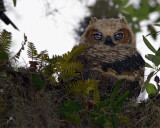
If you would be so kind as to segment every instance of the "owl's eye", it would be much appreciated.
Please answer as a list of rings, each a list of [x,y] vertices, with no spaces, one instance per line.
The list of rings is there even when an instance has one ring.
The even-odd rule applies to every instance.
[[[123,38],[123,33],[119,33],[121,32],[117,33],[114,35],[115,39],[115,40],[119,40]]]
[[[101,40],[102,39],[102,35],[99,33],[95,33],[97,34],[93,34],[95,40]]]

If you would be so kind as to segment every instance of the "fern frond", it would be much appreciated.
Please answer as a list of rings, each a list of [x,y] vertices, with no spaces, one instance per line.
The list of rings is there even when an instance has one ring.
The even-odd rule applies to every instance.
[[[81,62],[77,61],[78,62],[59,62],[61,63],[57,64],[57,66],[56,66],[58,70],[59,68],[60,75],[59,76],[60,80],[64,80],[62,81],[67,82],[71,80],[80,75],[80,73],[79,73],[81,70],[83,66]]]
[[[71,94],[78,95],[82,95],[80,94],[84,93],[86,86],[86,84],[84,80],[77,80],[79,81],[75,81],[65,86],[65,88],[66,92]]]
[[[19,60],[19,58],[21,54],[22,50],[24,50],[24,46],[26,45],[27,41],[27,37],[24,33],[24,41],[22,42],[20,50],[19,50],[13,58],[16,62],[18,58]]]
[[[11,41],[12,37],[11,33],[6,31],[7,30],[3,30],[0,34],[0,50],[1,50],[8,53],[11,46]]]
[[[41,62],[44,61],[45,61],[49,59],[48,51],[46,50],[42,51],[41,51],[39,55],[38,53],[37,60],[38,58]]]
[[[81,62],[77,61],[76,62],[64,63],[62,62],[60,65],[60,66],[63,72],[63,70],[68,70],[72,69],[73,70],[80,71],[82,69],[83,65]]]
[[[90,79],[86,80],[81,80],[75,81],[65,86],[65,88],[66,92],[74,95],[82,95],[87,96],[89,95],[92,90],[93,92],[93,97],[92,97],[95,102],[98,103],[100,102],[100,99],[98,86],[98,82],[97,80],[93,80]]]
[[[39,62],[42,67],[44,64],[48,62],[49,58],[48,51],[46,50],[42,51],[41,50],[40,54],[38,54],[36,58]]]
[[[33,61],[33,59],[37,59],[37,55],[38,55],[35,45],[31,42],[28,42],[28,50],[27,51],[28,57],[32,59]]]
[[[77,71],[73,69],[67,69],[69,70],[65,70],[60,73],[59,77],[60,81],[66,82],[65,83],[70,81],[74,79],[75,79],[75,77],[79,76],[79,73],[75,72]]]
[[[67,61],[68,62],[72,61],[76,61],[76,58],[81,55],[84,51],[88,49],[89,47],[83,44],[82,44],[75,46],[72,50],[72,51],[67,53],[62,56],[63,61]]]
[[[11,33],[6,31],[7,30],[2,30],[4,31],[0,32],[0,62],[2,63],[6,62],[9,58],[9,50],[11,46]]]
[[[93,100],[97,103],[101,102],[100,101],[100,97],[98,85],[98,80],[93,79],[89,79],[85,81],[87,82],[86,94],[89,94],[90,91],[93,90]]]
[[[93,99],[96,103],[100,103],[100,96],[99,92],[98,83],[96,83],[98,82],[94,83],[94,88]]]
[[[62,79],[64,83],[65,82],[68,82],[73,79],[79,75],[80,75],[80,74],[76,72],[80,72],[83,66],[81,62],[77,61],[77,57],[81,55],[88,47],[89,46],[83,45],[78,45],[80,46],[75,46],[72,50],[71,52],[66,53],[60,57],[56,65],[57,69],[60,73],[59,77],[61,81]]]

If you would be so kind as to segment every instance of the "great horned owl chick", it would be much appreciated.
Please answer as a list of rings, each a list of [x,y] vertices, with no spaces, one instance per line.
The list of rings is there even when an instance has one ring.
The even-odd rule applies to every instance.
[[[125,79],[125,83],[122,86],[123,93],[126,90],[130,90],[132,93],[133,91],[132,96],[136,97],[139,95],[144,78],[144,61],[143,59],[137,50],[136,47],[135,39],[132,31],[130,27],[129,27],[125,18],[117,19],[112,18],[110,19],[102,19],[98,20],[97,18],[92,18],[82,37],[82,43],[91,46],[85,53],[80,56],[80,60],[84,65],[83,71],[83,75],[84,79],[89,79],[87,78],[95,79],[99,80],[99,87],[107,93],[109,94],[112,90],[114,86],[119,80],[124,79]]]

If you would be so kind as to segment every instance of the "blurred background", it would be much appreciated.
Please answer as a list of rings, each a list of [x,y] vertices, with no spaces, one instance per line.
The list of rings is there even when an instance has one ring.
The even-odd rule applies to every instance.
[[[144,44],[142,36],[147,36],[147,38],[157,50],[160,45],[160,36],[158,35],[160,32],[160,27],[154,25],[160,22],[160,0],[97,0],[36,0],[3,0],[6,12],[5,13],[10,19],[17,27],[19,31],[15,29],[12,25],[6,25],[2,20],[0,23],[0,28],[12,32],[13,44],[11,51],[14,55],[19,50],[23,41],[24,33],[28,37],[28,41],[33,42],[39,52],[43,50],[47,50],[50,56],[55,55],[61,55],[71,50],[73,46],[80,43],[80,39],[82,34],[87,26],[90,20],[90,18],[94,16],[98,18],[119,18],[125,16],[135,35],[137,43],[137,48],[142,55],[145,60],[145,55],[150,53],[149,49]],[[23,51],[18,65],[27,65],[28,63],[27,55],[25,51]],[[14,6],[13,1],[16,1],[16,6]],[[147,71],[151,69],[147,69],[145,75],[147,75]],[[146,35],[151,34],[148,36]]]

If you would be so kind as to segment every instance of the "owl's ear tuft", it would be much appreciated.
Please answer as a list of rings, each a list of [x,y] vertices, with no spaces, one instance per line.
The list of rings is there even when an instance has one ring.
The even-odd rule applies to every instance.
[[[128,24],[128,23],[125,17],[122,17],[120,20],[120,22],[124,24]]]
[[[99,20],[95,17],[91,17],[91,19],[90,24],[91,24],[98,21]]]

